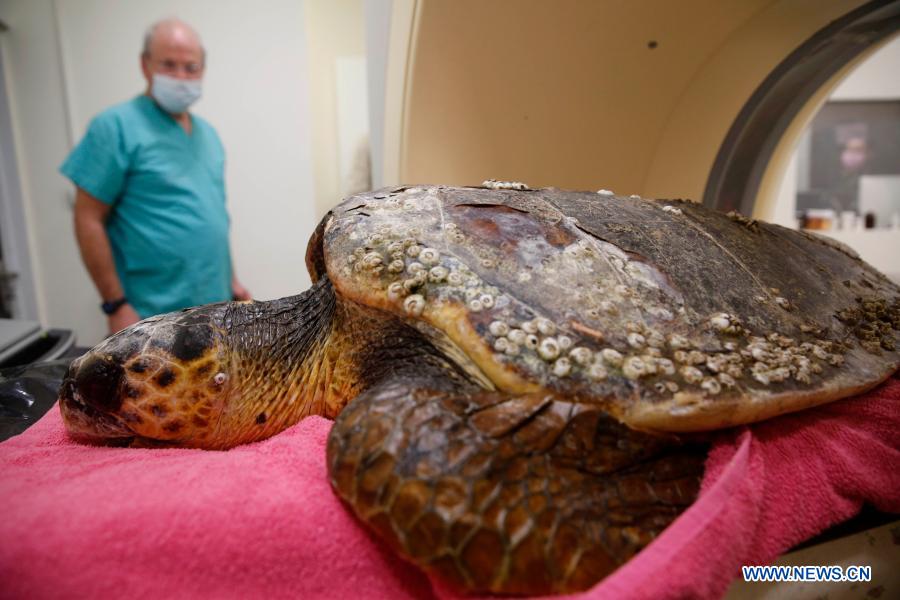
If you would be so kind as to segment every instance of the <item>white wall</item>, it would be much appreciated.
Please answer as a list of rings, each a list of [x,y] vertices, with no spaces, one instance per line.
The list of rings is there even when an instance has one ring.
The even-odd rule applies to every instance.
[[[385,134],[384,130],[386,85],[391,17],[393,10],[393,0],[366,0],[365,5],[366,55],[367,59],[369,112],[372,181],[374,190],[384,186],[384,146]]]
[[[892,100],[900,98],[900,36],[896,36],[876,52],[846,77],[833,92],[829,99],[845,101],[856,100]]]
[[[178,16],[196,26],[209,54],[203,97],[195,111],[216,126],[227,152],[226,176],[229,211],[232,217],[232,249],[237,274],[256,298],[265,299],[296,293],[310,285],[304,262],[306,242],[317,223],[313,199],[307,54],[302,0],[266,0],[265,8],[239,0],[158,0],[151,3],[96,0],[7,0],[0,7],[0,16],[11,29],[2,34],[19,160],[35,249],[41,320],[47,325],[76,329],[81,344],[90,344],[102,338],[104,322],[97,306],[98,299],[77,255],[71,223],[71,186],[57,171],[73,141],[79,139],[91,117],[103,108],[142,92],[144,85],[138,65],[143,32],[150,23],[166,16]]]
[[[368,129],[364,71],[357,69],[353,72],[344,69],[351,63],[365,60],[364,8],[361,0],[315,0],[306,4],[306,36],[309,55],[309,74],[311,109],[314,118],[312,124],[313,169],[317,214],[322,215],[343,199],[347,186],[342,174],[340,164],[342,154],[352,154]],[[342,140],[342,133],[347,135],[347,141]]]
[[[55,171],[69,148],[64,93],[59,67],[57,42],[52,3],[48,0],[8,0],[0,5],[0,17],[10,29],[1,34],[5,78],[14,140],[3,139],[2,144],[15,147],[26,225],[27,243],[37,301],[37,315],[44,324],[76,329],[80,338],[94,339],[103,320],[97,305],[97,297],[90,290],[74,244],[70,211],[65,202],[69,187]],[[3,197],[3,203],[19,200],[11,197]]]
[[[6,71],[1,43],[0,45],[0,142],[0,215],[0,250],[2,254],[0,269],[12,276],[13,280],[0,281],[0,285],[8,283],[15,289],[11,297],[2,297],[11,316],[18,319],[36,320],[38,318],[37,297],[35,292],[34,271],[31,255],[24,205],[21,201],[22,191],[19,175],[20,171],[16,154],[9,96],[6,89]],[[2,272],[0,277],[7,277]],[[6,294],[5,288],[0,293]]]

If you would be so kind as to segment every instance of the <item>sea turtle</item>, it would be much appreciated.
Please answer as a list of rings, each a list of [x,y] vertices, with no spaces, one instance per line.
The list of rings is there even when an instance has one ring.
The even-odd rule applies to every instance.
[[[222,449],[271,436],[311,413],[335,418],[326,456],[333,488],[361,520],[409,560],[462,589],[508,593],[550,593],[588,588],[648,543],[695,498],[704,455],[701,432],[754,421],[848,396],[875,386],[898,368],[900,289],[842,245],[825,238],[714,211],[686,201],[656,201],[601,192],[565,192],[490,181],[481,187],[406,186],[352,196],[327,214],[310,240],[306,260],[314,285],[302,295],[272,301],[220,303],[150,318],[104,341],[72,365],[60,391],[61,412],[71,433],[88,439]]]

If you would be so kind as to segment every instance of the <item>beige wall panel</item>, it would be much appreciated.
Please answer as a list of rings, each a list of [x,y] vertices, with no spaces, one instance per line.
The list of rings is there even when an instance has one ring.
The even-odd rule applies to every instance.
[[[418,0],[415,33],[408,72],[400,177],[401,181],[475,184],[488,177],[523,180],[533,186],[551,185],[579,189],[609,188],[619,193],[700,198],[714,157],[738,111],[772,68],[815,31],[862,3],[858,1],[693,0],[686,2],[625,2],[513,0]]]
[[[748,20],[725,41],[685,86],[685,92],[674,107],[661,134],[643,186],[646,196],[685,197],[700,201],[717,154],[731,126],[752,94],[781,61],[820,29],[864,3],[857,0],[793,1],[774,2]],[[790,157],[780,156],[776,159],[786,162]]]
[[[336,62],[340,58],[365,56],[365,38],[362,0],[315,0],[305,4],[305,29],[308,47],[313,170],[315,185],[315,210],[317,216],[321,216],[342,199],[342,185],[339,166]]]

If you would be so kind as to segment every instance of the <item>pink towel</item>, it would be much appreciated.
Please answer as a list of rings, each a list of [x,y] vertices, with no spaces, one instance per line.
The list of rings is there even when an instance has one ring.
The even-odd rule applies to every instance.
[[[75,444],[66,437],[58,412],[54,409],[30,430],[0,445],[0,598],[109,597],[425,598],[453,596],[445,588],[399,558],[370,536],[332,494],[326,479],[325,444],[331,422],[311,417],[269,440],[223,452],[100,448]],[[722,595],[743,564],[764,564],[797,543],[856,513],[865,501],[887,512],[900,512],[900,379],[892,379],[866,395],[721,434],[711,450],[700,499],[648,547],[614,574],[578,598],[714,598]]]

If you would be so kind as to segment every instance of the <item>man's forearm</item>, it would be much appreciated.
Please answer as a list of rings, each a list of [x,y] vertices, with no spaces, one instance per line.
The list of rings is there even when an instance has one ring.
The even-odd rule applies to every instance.
[[[82,258],[89,273],[102,299],[107,301],[121,298],[124,294],[123,288],[116,272],[109,239],[102,221],[76,214],[76,235]]]

